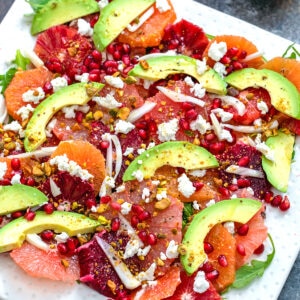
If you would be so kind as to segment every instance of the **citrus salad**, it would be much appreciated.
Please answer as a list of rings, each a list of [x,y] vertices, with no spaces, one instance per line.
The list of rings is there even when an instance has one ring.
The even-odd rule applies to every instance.
[[[243,288],[262,275],[272,262],[276,246],[266,224],[267,207],[285,214],[290,208],[290,200],[287,194],[296,136],[300,134],[300,87],[299,76],[300,64],[294,56],[300,55],[295,48],[292,57],[277,57],[267,60],[252,41],[237,35],[211,35],[196,24],[177,15],[171,0],[118,0],[106,1],[32,0],[27,2],[33,9],[30,33],[34,38],[34,49],[18,50],[12,63],[0,79],[3,107],[0,117],[1,146],[0,167],[0,253],[8,253],[12,260],[30,276],[85,285],[110,299],[222,299],[228,290]]]

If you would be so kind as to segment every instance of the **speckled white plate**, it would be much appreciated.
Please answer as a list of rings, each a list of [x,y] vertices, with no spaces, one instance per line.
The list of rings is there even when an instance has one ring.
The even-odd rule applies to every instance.
[[[287,212],[283,213],[268,206],[267,213],[267,224],[276,246],[276,253],[273,263],[266,271],[263,277],[258,279],[246,288],[241,290],[233,290],[224,296],[230,300],[246,299],[257,300],[263,299],[276,300],[279,294],[298,254],[300,247],[299,221],[300,217],[300,190],[298,186],[300,181],[300,139],[297,139],[295,150],[295,158],[292,168],[288,193],[291,203],[291,209]],[[106,299],[82,284],[71,285],[42,279],[38,279],[28,276],[13,263],[7,254],[0,254],[0,300],[13,300],[17,299],[30,300],[38,299],[49,300],[57,300]],[[260,50],[265,51],[265,57],[269,58],[282,54],[291,42],[261,29],[255,26],[219,12],[191,0],[172,0],[180,16],[201,26],[208,33],[213,35],[220,34],[233,34],[242,35],[254,42]],[[32,12],[25,0],[16,0],[8,14],[0,26],[0,74],[7,69],[7,62],[14,58],[16,49],[32,48],[33,40],[29,34],[29,27],[24,14]]]

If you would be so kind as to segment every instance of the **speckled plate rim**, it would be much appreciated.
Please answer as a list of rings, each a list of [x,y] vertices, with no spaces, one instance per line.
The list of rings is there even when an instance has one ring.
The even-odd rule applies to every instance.
[[[223,296],[227,299],[232,300],[244,299],[259,300],[263,297],[267,299],[277,299],[298,254],[300,249],[300,235],[297,224],[300,217],[300,201],[296,200],[300,198],[300,189],[297,189],[297,184],[300,180],[300,139],[297,138],[295,149],[295,158],[292,167],[288,194],[291,202],[291,208],[288,212],[284,213],[270,207],[267,208],[267,223],[276,247],[276,252],[274,260],[263,276],[244,289],[240,290],[232,290]],[[292,42],[259,28],[256,26],[220,12],[191,0],[173,0],[179,16],[199,25],[208,33],[213,35],[220,34],[231,34],[242,35],[255,43],[268,59],[272,57],[281,55]],[[66,300],[95,299],[106,299],[82,284],[68,284],[41,279],[28,276],[13,263],[8,254],[0,254],[0,300],[22,299],[26,300],[41,299],[45,300],[62,299]],[[28,23],[23,15],[31,12],[29,5],[23,0],[16,0],[0,26],[0,74],[7,69],[8,64],[14,57],[16,49],[32,48],[33,40],[29,34]]]

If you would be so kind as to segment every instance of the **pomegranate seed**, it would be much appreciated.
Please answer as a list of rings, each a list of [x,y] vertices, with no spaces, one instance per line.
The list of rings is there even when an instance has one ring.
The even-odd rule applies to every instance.
[[[96,202],[95,199],[87,199],[85,202],[86,207],[89,209],[91,209],[91,208],[96,206]]]
[[[135,124],[137,125],[135,125],[137,129],[147,129],[148,124],[147,123],[146,121],[141,121],[137,123]]]
[[[258,255],[264,252],[265,247],[264,244],[261,244],[261,245],[257,247],[254,251],[254,254]]]
[[[131,59],[131,63],[134,65],[138,63],[139,63],[139,57],[134,57],[132,58]]]
[[[139,216],[138,217],[140,221],[144,221],[151,218],[151,216],[150,212],[149,212],[145,210],[141,213],[137,215]]]
[[[247,156],[242,157],[238,162],[238,165],[242,167],[244,167],[248,165],[250,161],[250,158]]]
[[[157,238],[155,234],[151,233],[149,233],[147,237],[147,243],[150,245],[155,245],[157,242]]]
[[[157,125],[155,121],[154,120],[150,120],[148,123],[148,128],[149,132],[152,132],[153,133],[157,131]]]
[[[109,54],[113,54],[115,50],[115,43],[112,43],[108,45],[106,49]]]
[[[112,55],[115,60],[120,60],[122,56],[121,52],[117,50],[116,49]]]
[[[27,221],[32,221],[35,217],[36,213],[32,211],[28,210],[25,214],[24,217],[25,217]]]
[[[219,276],[219,271],[215,269],[213,271],[206,273],[206,278],[211,281],[217,279]]]
[[[205,135],[205,140],[208,142],[210,142],[214,140],[215,138],[216,140],[216,135],[213,133],[209,133]]]
[[[75,116],[76,122],[81,123],[83,122],[84,114],[82,111],[76,111]]]
[[[67,239],[66,243],[67,249],[68,247],[68,252],[74,253],[78,244],[78,240],[75,238],[71,237]]]
[[[100,68],[100,64],[96,62],[91,62],[88,66],[90,70],[96,70]]]
[[[214,98],[212,102],[212,106],[211,109],[215,109],[220,108],[222,103],[221,99],[217,98]]]
[[[271,191],[267,191],[266,193],[265,191],[264,199],[266,203],[271,203],[272,199],[273,199],[274,193]]]
[[[107,195],[108,196],[102,196],[100,199],[100,203],[106,204],[110,202],[111,201],[111,197]]]
[[[249,187],[251,184],[250,180],[246,178],[240,178],[237,180],[237,184],[239,188],[242,188]]]
[[[43,207],[44,212],[47,214],[52,214],[54,210],[54,205],[51,203],[46,203]]]
[[[286,195],[280,204],[279,207],[281,211],[285,211],[289,209],[290,207],[290,202],[287,196]]]
[[[228,56],[232,58],[232,57],[236,56],[239,50],[237,47],[232,47],[228,49],[226,53],[227,55]]]
[[[213,252],[214,248],[213,245],[207,242],[204,242],[204,250],[206,254],[208,254],[212,252]]]
[[[126,54],[127,55],[123,55],[122,57],[122,61],[126,66],[130,65],[130,56]]]
[[[221,255],[218,256],[218,263],[221,265],[219,266],[226,267],[228,266],[228,262],[226,256],[221,254]]]
[[[53,91],[53,87],[51,83],[52,82],[46,82],[43,87],[44,92],[47,94],[51,94]]]
[[[3,221],[3,217],[1,215],[0,217],[0,225],[1,225]]]
[[[102,58],[102,56],[101,52],[100,52],[97,50],[93,50],[91,54],[92,56],[95,60],[95,61],[100,62],[101,62]]]
[[[180,43],[177,39],[173,39],[169,41],[168,46],[167,45],[168,50],[172,50],[177,49]]]
[[[241,256],[245,256],[246,254],[245,248],[242,244],[238,244],[236,247],[236,249],[239,255],[240,254]]]
[[[147,242],[147,239],[148,235],[146,231],[145,230],[141,230],[138,234],[138,235],[142,242],[145,242],[143,243]]]
[[[135,66],[132,65],[128,65],[130,66],[125,67],[122,72],[123,74],[127,75],[130,70]]]
[[[91,73],[89,75],[89,80],[95,82],[101,81],[100,80],[100,75],[99,74]]]
[[[106,60],[103,65],[104,68],[106,69],[111,68],[115,68],[116,70],[118,66],[118,62],[117,62],[113,60]]]
[[[194,183],[193,181],[193,186],[195,187],[196,191],[197,191],[201,190],[204,186],[204,183],[199,181],[195,181]]]
[[[218,190],[221,194],[222,196],[227,198],[230,197],[231,193],[232,192],[228,191],[230,190],[224,187],[219,187]]]
[[[99,145],[101,149],[104,149],[102,150],[107,149],[108,149],[110,145],[110,142],[108,141],[101,141]]]
[[[234,61],[232,64],[234,70],[239,70],[243,68],[243,67],[242,63],[238,62],[239,61]]]
[[[209,145],[209,147],[210,152],[211,152],[216,155],[217,154],[222,154],[220,153],[224,152],[225,148],[225,143],[223,142],[216,142]]]
[[[137,227],[137,226],[139,223],[140,222],[138,216],[136,215],[132,215],[131,220],[131,224],[133,227]]]
[[[26,185],[30,186],[34,186],[35,185],[35,181],[34,178],[30,177],[29,176],[26,180]]]
[[[129,54],[131,50],[131,48],[129,44],[125,43],[123,44],[122,45],[122,52],[125,54]]]
[[[228,186],[228,189],[233,192],[238,190],[238,186],[236,184],[232,184]]]
[[[244,224],[240,226],[237,230],[238,235],[243,236],[247,235],[247,234],[249,230],[249,226],[248,224]]]
[[[111,202],[110,205],[114,210],[120,211],[121,209],[121,205],[117,202]]]
[[[231,62],[231,58],[225,55],[221,58],[220,62],[223,64],[229,64]]]
[[[67,254],[68,250],[67,245],[64,243],[58,243],[57,245],[57,249],[59,253],[63,255]]]
[[[271,202],[271,205],[274,207],[279,207],[283,199],[284,198],[280,195],[275,195],[277,196],[274,196]]]
[[[13,158],[11,161],[11,166],[14,171],[19,171],[21,166],[21,162],[19,158]]]
[[[197,118],[198,114],[195,109],[191,109],[187,111],[186,110],[185,117],[187,120],[195,120]]]
[[[184,130],[188,130],[190,129],[190,125],[189,125],[188,121],[183,118],[182,117],[179,121],[179,125],[181,129],[182,128]]]
[[[11,213],[12,220],[13,219],[15,219],[20,217],[24,215],[23,214],[21,211],[19,211]]]
[[[10,180],[5,178],[6,179],[0,180],[0,185],[3,186],[11,185],[11,184]]]
[[[111,222],[111,230],[114,231],[118,231],[120,227],[121,222],[120,221],[119,217],[116,217],[112,219]]]
[[[208,273],[214,270],[214,268],[212,264],[213,263],[211,263],[207,261],[207,262],[204,263],[202,267],[202,270],[206,273]]]
[[[239,59],[243,59],[246,58],[247,54],[247,51],[243,50],[239,53],[238,57]]]
[[[182,104],[182,108],[187,111],[191,109],[194,109],[195,107],[195,105],[189,102],[183,102]]]
[[[131,211],[136,214],[138,215],[142,213],[143,211],[144,213],[144,208],[141,206],[135,203],[133,205],[132,203]]]
[[[41,234],[41,238],[45,241],[51,241],[54,237],[54,233],[50,230],[44,230]]]
[[[148,135],[146,130],[142,129],[139,129],[138,132],[139,136],[144,140],[147,139]]]

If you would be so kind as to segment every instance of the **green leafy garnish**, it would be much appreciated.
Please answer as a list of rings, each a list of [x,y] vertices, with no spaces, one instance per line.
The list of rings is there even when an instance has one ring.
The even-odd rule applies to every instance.
[[[184,203],[183,213],[182,222],[182,227],[185,227],[190,221],[190,219],[194,212],[193,208],[192,203]]]
[[[252,260],[250,264],[249,265],[245,265],[238,269],[236,273],[236,277],[234,282],[230,287],[239,289],[245,287],[255,279],[262,276],[267,268],[271,263],[275,255],[275,247],[272,239],[270,235],[269,234],[269,238],[271,242],[273,250],[267,257],[267,261]]]
[[[36,12],[41,9],[44,5],[48,3],[51,0],[24,0],[29,3],[33,10]]]
[[[16,52],[16,56],[14,61],[13,59],[13,63],[19,68],[23,70],[26,70],[27,66],[30,62],[30,60],[22,55],[20,50],[17,50]]]
[[[300,52],[296,49],[294,45],[296,44],[294,43],[290,45],[289,45],[285,51],[282,56],[284,58],[288,58],[295,59],[300,57]]]

